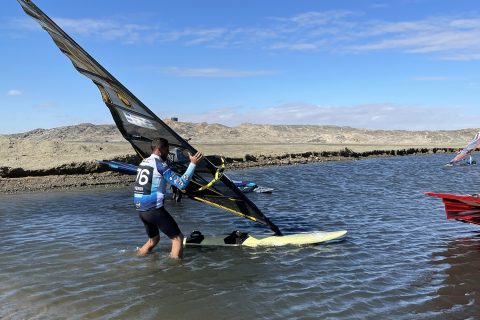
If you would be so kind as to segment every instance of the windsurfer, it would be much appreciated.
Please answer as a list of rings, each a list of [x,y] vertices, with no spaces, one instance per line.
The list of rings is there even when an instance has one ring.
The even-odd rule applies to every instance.
[[[473,159],[471,154],[479,147],[480,147],[480,132],[477,132],[474,137],[461,151],[457,152],[457,155],[447,164],[450,165],[454,165],[458,163],[462,160],[467,164],[472,165],[476,164],[476,161]],[[468,157],[466,156],[469,156],[468,160],[464,158]]]
[[[192,146],[159,118],[83,49],[30,0],[18,0],[24,11],[41,25],[50,35],[60,50],[70,59],[76,70],[94,82],[100,92],[104,102],[112,114],[115,123],[125,139],[129,142],[139,155],[149,159],[143,168],[138,168],[135,198],[140,211],[147,211],[159,208],[163,212],[163,193],[157,191],[167,184],[164,180],[167,174],[173,177],[173,173],[161,158],[161,153],[153,157],[151,147],[144,141],[150,141],[158,137],[168,136],[171,143],[183,153],[186,150],[193,150]],[[278,227],[268,219],[252,201],[240,192],[231,180],[223,174],[223,165],[219,169],[209,159],[205,159],[201,161],[205,169],[202,176],[198,175],[191,176],[188,169],[186,176],[193,180],[199,188],[186,188],[185,193],[196,200],[239,215],[267,226],[278,236],[283,235]],[[152,239],[148,246],[142,247],[140,253],[147,253],[156,243]],[[177,176],[172,181],[177,181],[185,187],[188,181]],[[194,161],[200,161],[202,154],[197,154]],[[189,161],[186,156],[182,161],[176,161],[182,164]],[[160,173],[157,168],[166,169]],[[176,165],[174,169],[178,175],[178,169]],[[145,203],[153,203],[149,208]]]
[[[476,164],[476,160],[474,160],[470,152],[469,157],[468,164],[470,165],[474,165]]]
[[[144,225],[149,239],[138,251],[138,255],[144,255],[150,252],[158,243],[160,239],[159,229],[171,239],[172,245],[170,256],[176,259],[182,258],[183,250],[183,236],[176,222],[170,214],[164,209],[164,202],[167,182],[179,189],[184,190],[192,178],[196,166],[204,156],[198,151],[194,156],[189,153],[190,163],[185,173],[181,176],[176,175],[169,167],[166,161],[169,153],[169,141],[163,138],[152,140],[151,147],[152,152],[151,156],[143,160],[138,167],[134,190],[134,201],[136,209],[139,211],[139,216]]]

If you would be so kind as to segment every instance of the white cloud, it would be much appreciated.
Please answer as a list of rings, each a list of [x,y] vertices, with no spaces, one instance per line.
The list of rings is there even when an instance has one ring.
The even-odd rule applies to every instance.
[[[421,20],[397,22],[393,23],[389,22],[375,22],[363,25],[363,34],[359,34],[358,39],[364,43],[351,45],[350,49],[357,51],[392,50],[398,50],[409,53],[435,53],[439,59],[462,60],[469,60],[478,59],[480,54],[480,17],[465,18],[449,17],[434,17]],[[375,33],[370,32],[376,29]]]
[[[417,81],[445,81],[449,79],[448,77],[444,76],[419,76],[412,78]]]
[[[351,11],[341,10],[332,10],[330,11],[312,11],[304,13],[299,14],[288,18],[276,18],[276,20],[289,22],[299,27],[305,27],[318,26],[329,25],[338,23],[342,19],[347,17],[356,16],[360,14]]]
[[[320,106],[302,103],[292,103],[288,104],[258,109],[247,109],[239,107],[234,107],[212,110],[200,113],[176,114],[183,121],[217,123],[233,126],[243,123],[271,124],[326,125],[348,126],[359,128],[395,130],[423,130],[456,129],[478,127],[480,122],[480,113],[474,114],[460,107],[442,108],[435,108],[419,106],[401,106],[390,104],[380,104],[362,105],[346,107]]]
[[[12,89],[8,91],[7,94],[9,96],[19,96],[23,95],[23,92],[20,90],[16,89]]]
[[[233,27],[229,28],[223,27],[203,29],[199,28],[188,28],[178,31],[171,31],[159,38],[163,41],[178,41],[188,45],[200,45],[214,47],[236,47],[240,46],[274,50],[318,51],[350,53],[361,52],[393,50],[411,54],[433,54],[435,58],[449,60],[473,60],[480,59],[480,16],[473,15],[468,17],[450,16],[427,17],[423,19],[393,22],[377,20],[368,20],[361,12],[340,11],[308,12],[289,17],[281,17],[269,18],[266,24],[260,27]]]
[[[427,17],[423,19],[393,22],[377,20],[368,20],[362,14],[348,11],[327,11],[325,12],[308,12],[290,17],[270,18],[269,23],[261,27],[253,28],[231,28],[203,29],[193,28],[177,33],[175,39],[189,45],[200,45],[215,47],[255,46],[262,49],[278,50],[315,51],[350,53],[392,50],[410,54],[429,54],[438,59],[453,60],[480,60],[480,16],[473,15],[468,17],[452,16]]]
[[[276,43],[271,46],[271,49],[286,49],[294,51],[302,51],[318,49],[319,48],[319,44],[311,43],[290,43],[286,42],[288,43]]]
[[[388,8],[389,6],[389,4],[385,3],[375,3],[370,6],[374,9],[381,9]]]
[[[82,19],[54,18],[56,22],[68,32],[100,39],[132,44],[136,43],[175,42],[188,46],[203,46],[219,48],[230,47],[247,47],[266,50],[322,51],[336,53],[350,53],[393,50],[410,54],[429,54],[438,59],[453,60],[480,60],[480,15],[473,13],[466,15],[427,17],[415,20],[386,21],[368,19],[365,13],[340,10],[306,12],[288,17],[269,17],[256,22],[256,26],[215,26],[206,28],[192,25],[177,29],[155,24],[137,23],[129,22],[125,23],[126,19]],[[32,30],[32,21],[18,19],[13,21],[17,28]]]
[[[274,74],[274,72],[269,70],[235,70],[231,69],[211,68],[185,68],[172,67],[160,69],[165,73],[181,77],[219,77],[228,78],[249,77],[262,76]]]
[[[53,20],[56,21],[60,27],[65,29],[68,32],[70,32],[85,36],[91,36],[99,39],[117,41],[130,44],[142,42],[152,42],[156,40],[157,36],[155,27],[140,24],[130,23],[126,23],[119,21],[114,21],[110,19],[104,19],[100,20],[96,19],[78,19],[58,18]]]
[[[110,19],[98,19],[84,18],[80,19],[62,18],[53,18],[54,21],[64,30],[68,33],[102,40],[113,41],[118,41],[125,44],[146,43],[151,43],[157,41],[159,37],[158,27],[148,25],[132,23],[125,23],[125,21],[118,21]],[[17,29],[22,30],[41,30],[37,23],[31,19],[26,18],[12,20],[12,26]]]
[[[7,24],[7,28],[15,29],[20,30],[25,30],[30,31],[37,30],[41,30],[41,28],[39,24],[35,21],[33,19],[24,17],[25,18],[15,18],[10,20]]]

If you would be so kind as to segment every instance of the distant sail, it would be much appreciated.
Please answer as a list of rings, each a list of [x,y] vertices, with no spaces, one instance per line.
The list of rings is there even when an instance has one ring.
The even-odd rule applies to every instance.
[[[458,153],[448,164],[453,165],[457,163],[463,159],[477,148],[480,146],[480,133],[479,131],[463,150]]]
[[[153,139],[162,137],[168,140],[171,146],[175,147],[180,154],[182,159],[188,159],[187,152],[194,153],[198,151],[161,120],[103,67],[97,62],[57,25],[34,4],[29,0],[17,0],[25,12],[37,21],[49,34],[60,50],[70,59],[77,71],[93,81],[100,91],[103,101],[109,109],[116,124],[123,137],[128,140],[136,152],[143,158],[151,154],[150,143]],[[234,184],[228,177],[206,157],[198,165],[194,176],[185,193],[191,198],[234,213],[270,227],[277,235],[281,235],[279,228],[268,219]],[[171,161],[172,169],[178,173],[182,174],[188,164],[183,161]]]

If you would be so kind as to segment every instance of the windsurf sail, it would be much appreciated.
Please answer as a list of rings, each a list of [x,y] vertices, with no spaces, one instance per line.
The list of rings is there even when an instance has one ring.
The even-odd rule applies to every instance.
[[[147,157],[151,154],[150,143],[153,139],[162,137],[168,140],[171,147],[175,147],[178,158],[170,163],[172,170],[181,175],[189,164],[182,160],[188,159],[188,152],[193,154],[198,151],[158,117],[96,61],[30,0],[17,0],[25,12],[39,23],[49,34],[57,46],[71,61],[76,70],[94,82],[98,89],[105,104],[111,112],[113,119],[124,138],[128,140],[138,155],[143,158]],[[279,228],[268,219],[253,202],[245,196],[223,172],[223,168],[215,166],[206,156],[198,165],[192,180],[185,191],[190,198],[228,211],[270,227],[275,234],[281,235]]]
[[[474,150],[480,146],[480,132],[477,132],[472,140],[449,162],[449,165],[453,165],[458,163],[466,157],[470,155]]]
[[[461,195],[444,193],[426,192],[424,193],[429,196],[441,198],[444,205],[447,218],[469,223],[476,224],[480,225],[480,195]]]

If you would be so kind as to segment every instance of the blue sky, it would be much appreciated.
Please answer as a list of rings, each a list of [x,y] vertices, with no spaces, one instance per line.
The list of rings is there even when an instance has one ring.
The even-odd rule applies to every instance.
[[[104,0],[60,1],[36,0],[36,4],[121,82],[161,118],[177,116],[184,121],[219,123],[232,126],[242,123],[340,125],[363,128],[420,130],[472,128],[480,127],[480,12],[478,1],[400,0],[395,1],[341,0],[248,0],[160,1]],[[114,123],[94,84],[76,72],[70,62],[56,47],[50,37],[27,16],[15,0],[3,1],[0,16],[0,66],[4,76],[0,78],[0,133],[9,133],[89,122],[97,124]]]

